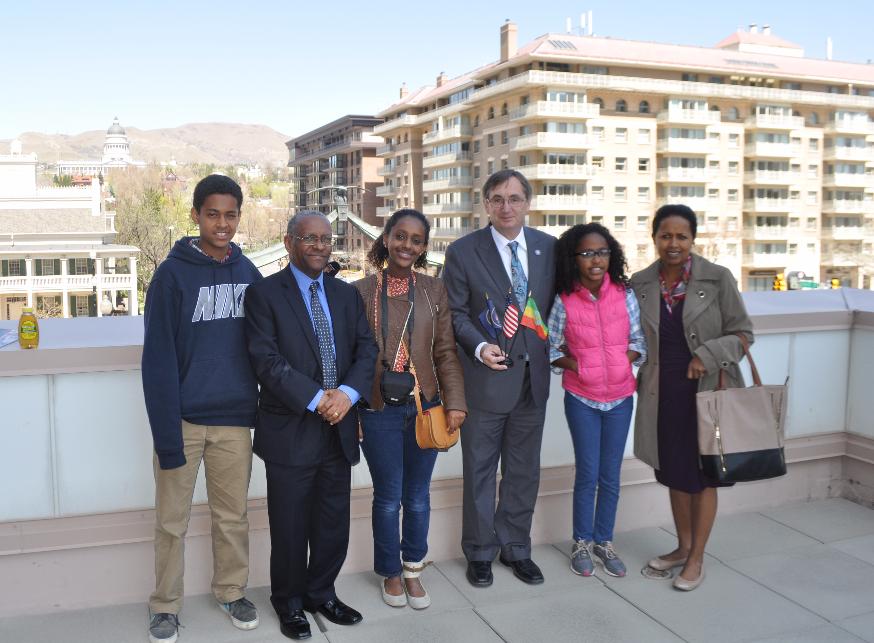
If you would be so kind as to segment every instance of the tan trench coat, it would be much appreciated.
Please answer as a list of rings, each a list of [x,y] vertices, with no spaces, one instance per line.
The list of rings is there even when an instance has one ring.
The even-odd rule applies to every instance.
[[[738,363],[743,358],[743,348],[737,333],[743,333],[751,345],[753,341],[752,326],[734,279],[729,270],[694,254],[683,314],[683,322],[687,343],[692,354],[700,358],[708,372],[699,382],[699,391],[716,389],[720,367],[726,370],[726,387],[744,386]],[[638,372],[638,396],[635,422],[634,455],[654,468],[659,469],[657,435],[659,383],[659,334],[660,306],[664,305],[661,297],[659,283],[659,262],[657,261],[632,276],[631,283],[641,307],[641,322],[648,346],[648,359]]]

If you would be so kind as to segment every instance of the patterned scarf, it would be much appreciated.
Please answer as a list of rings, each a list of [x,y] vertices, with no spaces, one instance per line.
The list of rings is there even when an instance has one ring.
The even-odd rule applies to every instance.
[[[659,282],[661,294],[666,306],[668,313],[671,314],[676,303],[685,299],[687,286],[691,275],[692,257],[690,254],[683,266],[680,278],[673,284],[669,288],[661,271],[659,273]]]
[[[398,278],[388,275],[388,296],[391,298],[399,298],[407,295],[409,288],[409,280],[405,278]],[[393,371],[403,371],[409,358],[406,346],[402,338],[397,355],[397,359],[391,367]],[[374,319],[377,323],[377,328],[379,321],[379,297],[382,290],[382,274],[380,271],[377,275],[377,280],[374,301]],[[414,271],[412,276],[414,285],[416,284],[416,274]]]

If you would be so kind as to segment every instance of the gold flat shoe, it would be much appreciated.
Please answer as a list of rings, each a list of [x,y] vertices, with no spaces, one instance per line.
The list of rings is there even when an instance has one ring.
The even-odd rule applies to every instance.
[[[705,577],[705,573],[703,567],[702,567],[698,578],[693,580],[688,580],[679,575],[673,580],[673,587],[678,590],[683,591],[691,591],[696,589],[703,581]]]

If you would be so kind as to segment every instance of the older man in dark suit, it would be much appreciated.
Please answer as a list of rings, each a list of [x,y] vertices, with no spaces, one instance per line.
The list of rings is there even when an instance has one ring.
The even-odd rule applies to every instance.
[[[359,461],[357,402],[370,391],[378,351],[357,289],[337,279],[325,279],[323,275],[333,243],[329,221],[319,212],[303,211],[292,217],[284,240],[291,260],[288,268],[260,281],[257,289],[250,287],[245,298],[248,351],[261,387],[253,450],[266,464],[271,546],[271,602],[279,617],[282,634],[293,639],[306,639],[312,634],[303,610],[317,612],[334,623],[349,625],[362,621],[360,613],[338,600],[333,585],[346,556],[349,538],[351,466]]]
[[[490,336],[477,317],[488,306],[487,297],[502,306],[508,292],[522,312],[530,292],[543,318],[547,318],[554,298],[554,238],[524,225],[531,198],[531,186],[520,172],[508,169],[492,174],[483,185],[483,201],[491,226],[472,232],[452,243],[446,251],[444,275],[464,372],[469,413],[461,433],[464,483],[462,547],[468,561],[467,578],[472,585],[483,587],[493,584],[491,564],[496,555],[521,580],[530,584],[543,583],[543,574],[531,558],[530,529],[539,486],[540,452],[550,378],[549,344],[531,329],[520,325],[514,342],[501,348]],[[500,460],[502,475],[497,510],[495,506],[496,471]]]

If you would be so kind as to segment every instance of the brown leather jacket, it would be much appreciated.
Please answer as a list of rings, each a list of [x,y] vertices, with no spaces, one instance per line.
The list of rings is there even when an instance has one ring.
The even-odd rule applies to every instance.
[[[425,399],[433,399],[439,390],[444,407],[448,410],[467,411],[462,368],[458,358],[447,294],[442,280],[417,272],[414,301],[415,307],[411,353],[420,386]],[[374,323],[376,310],[379,306],[379,295],[376,291],[376,274],[357,281],[353,284],[359,291],[364,302],[367,317],[381,351],[377,359],[370,405],[374,410],[382,410],[384,406],[379,384],[383,373],[382,332]],[[390,365],[396,354],[409,309],[408,296],[396,298],[389,297],[389,321],[387,349],[389,354],[386,360]]]

